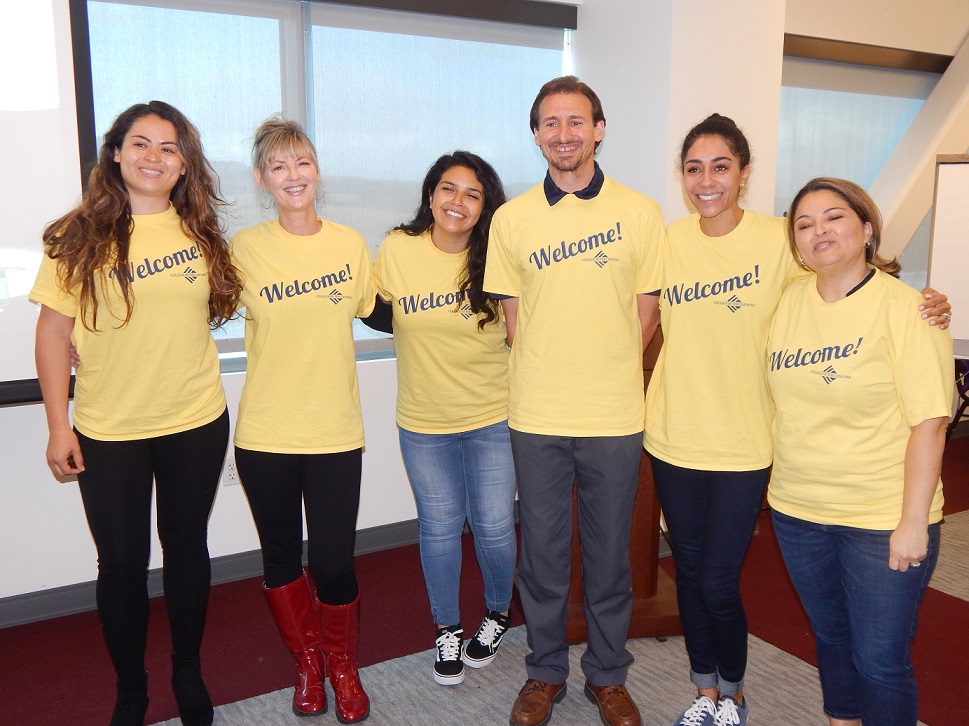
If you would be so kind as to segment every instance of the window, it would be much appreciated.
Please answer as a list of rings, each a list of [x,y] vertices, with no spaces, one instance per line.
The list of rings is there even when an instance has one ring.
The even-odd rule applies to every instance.
[[[816,176],[833,176],[851,180],[866,188],[870,186],[907,130],[938,81],[939,75],[935,73],[869,67],[845,63],[785,57],[782,79],[778,163],[775,194],[775,213],[783,216],[794,196],[805,182]],[[929,215],[902,256],[902,280],[919,289],[924,286],[928,263]]]
[[[92,1],[87,2],[96,133],[99,140],[114,118],[131,104],[158,98],[178,107],[199,127],[206,154],[221,177],[223,196],[234,203],[226,220],[231,233],[273,216],[273,210],[261,208],[249,161],[253,132],[262,121],[277,112],[304,124],[318,149],[324,192],[319,214],[359,230],[374,251],[389,229],[412,215],[425,171],[439,155],[461,147],[479,154],[495,166],[511,196],[540,180],[545,165],[527,130],[527,117],[534,95],[544,82],[563,73],[567,30],[291,0],[232,2],[224,0],[148,0],[144,2]],[[216,335],[237,340],[226,348],[241,348],[242,322],[237,320]],[[378,336],[357,322],[357,339]]]

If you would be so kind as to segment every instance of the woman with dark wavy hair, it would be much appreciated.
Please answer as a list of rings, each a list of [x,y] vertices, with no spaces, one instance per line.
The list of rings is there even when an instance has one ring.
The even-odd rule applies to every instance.
[[[97,605],[106,644],[117,675],[117,698],[111,725],[142,724],[149,704],[144,660],[149,612],[147,587],[153,481],[156,485],[157,529],[163,552],[163,580],[172,638],[172,685],[184,725],[211,725],[214,711],[201,675],[199,653],[211,580],[206,525],[218,484],[228,437],[228,420],[216,348],[208,328],[221,325],[234,314],[241,290],[239,275],[231,263],[216,211],[221,205],[217,177],[204,155],[197,130],[179,110],[157,100],[126,109],[109,129],[79,206],[49,225],[44,232],[45,255],[30,299],[42,305],[37,328],[36,361],[49,427],[48,462],[56,477],[77,475],[85,512],[98,552]],[[72,427],[68,415],[71,344],[84,363],[77,371]]]
[[[398,374],[397,418],[402,456],[417,503],[421,559],[436,635],[435,682],[455,686],[464,680],[464,664],[476,669],[491,663],[510,622],[509,610],[516,555],[513,509],[516,485],[507,424],[507,381],[508,351],[505,325],[498,303],[482,290],[489,229],[494,211],[506,200],[502,185],[494,169],[480,157],[462,150],[441,156],[427,172],[422,186],[420,203],[413,219],[394,228],[377,251],[374,266],[380,296],[391,304]],[[466,520],[470,526],[485,587],[485,615],[475,637],[465,643],[459,609],[459,588],[462,553],[461,538]]]

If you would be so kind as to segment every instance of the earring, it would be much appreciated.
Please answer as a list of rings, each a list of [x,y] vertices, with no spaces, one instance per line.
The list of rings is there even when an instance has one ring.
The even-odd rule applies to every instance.
[[[274,200],[267,190],[262,190],[260,197],[260,205],[263,209],[268,210],[272,209],[275,204]]]

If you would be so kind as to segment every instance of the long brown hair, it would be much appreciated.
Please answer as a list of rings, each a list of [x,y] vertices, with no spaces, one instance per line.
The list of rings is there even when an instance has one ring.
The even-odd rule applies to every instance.
[[[173,124],[177,134],[177,142],[186,170],[170,192],[170,199],[186,235],[201,247],[208,268],[209,296],[209,325],[219,327],[235,314],[242,286],[240,275],[231,263],[217,211],[228,203],[220,196],[217,174],[204,156],[198,130],[180,111],[160,100],[131,106],[118,117],[107,132],[79,206],[48,225],[42,234],[46,255],[59,262],[62,287],[77,294],[82,325],[96,332],[98,310],[97,283],[105,283],[109,269],[123,269],[128,266],[131,234],[134,228],[128,192],[114,156],[134,122],[152,114]],[[132,314],[133,294],[129,277],[123,273],[113,276],[125,305],[125,316],[120,327],[126,325]]]

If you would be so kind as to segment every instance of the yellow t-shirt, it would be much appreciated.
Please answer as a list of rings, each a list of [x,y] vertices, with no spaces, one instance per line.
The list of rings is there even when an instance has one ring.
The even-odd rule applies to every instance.
[[[768,499],[772,507],[784,514],[813,522],[887,531],[896,528],[902,511],[905,454],[912,427],[928,419],[949,416],[954,387],[952,338],[925,324],[918,315],[919,293],[885,273],[877,272],[862,287],[843,300],[826,304],[817,292],[814,277],[792,283],[781,300],[770,335],[767,359],[768,381],[777,408],[773,430],[775,454]],[[930,510],[929,523],[941,520],[943,499],[940,479]]]
[[[679,467],[716,471],[747,471],[769,467],[772,457],[771,424],[773,411],[763,366],[770,324],[783,290],[793,276],[800,274],[788,247],[785,220],[747,210],[735,230],[721,237],[710,237],[701,232],[699,215],[694,214],[669,224],[663,258],[665,283],[659,300],[664,343],[647,393],[644,444],[650,453]]]
[[[660,251],[664,234],[661,212],[656,202],[606,177],[599,194],[588,200],[569,194],[550,207],[541,184],[503,205],[495,214],[491,229],[484,288],[490,292],[519,298],[516,334],[510,357],[509,426],[522,432],[566,436],[619,436],[641,432],[644,418],[641,330],[636,295],[661,288]]]
[[[504,322],[502,317],[479,330],[478,317],[458,292],[459,282],[467,263],[467,251],[459,254],[444,253],[433,244],[429,233],[413,236],[398,231],[387,236],[377,251],[374,262],[374,273],[380,295],[392,303],[398,378],[397,422],[402,428],[420,433],[441,434],[469,431],[507,419],[508,378],[508,352]]]
[[[245,276],[241,303],[248,310],[245,331],[247,371],[234,438],[239,448],[276,453],[331,453],[361,448],[365,442],[359,397],[352,326],[353,318],[371,313],[376,294],[368,248],[360,234],[343,225],[323,220],[321,230],[311,237],[289,234],[274,219],[238,232],[230,243],[234,262]]]
[[[71,339],[82,362],[76,373],[73,424],[84,435],[98,440],[117,441],[156,437],[193,429],[215,420],[226,408],[216,347],[208,327],[209,288],[206,263],[199,246],[184,234],[177,212],[172,208],[158,215],[133,215],[134,227],[130,242],[128,274],[132,281],[133,310],[127,325],[120,327],[126,311],[115,281],[117,270],[105,269],[97,284],[98,313],[96,333],[86,329],[78,318],[79,306],[75,293],[63,291],[58,263],[45,255],[29,299],[76,320]]]

